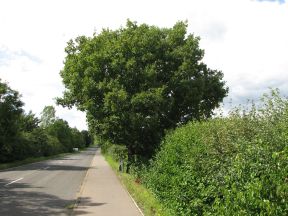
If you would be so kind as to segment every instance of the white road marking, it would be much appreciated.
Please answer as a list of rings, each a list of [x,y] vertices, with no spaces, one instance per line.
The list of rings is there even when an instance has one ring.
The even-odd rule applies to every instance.
[[[13,181],[3,186],[7,186],[14,183],[19,181],[23,179],[24,178],[20,178],[18,179]]]
[[[48,167],[50,166],[43,168],[43,170],[45,170],[51,167]]]
[[[144,216],[143,212],[142,211],[134,199],[128,191],[126,189],[126,191],[132,200],[134,204],[142,216]]]

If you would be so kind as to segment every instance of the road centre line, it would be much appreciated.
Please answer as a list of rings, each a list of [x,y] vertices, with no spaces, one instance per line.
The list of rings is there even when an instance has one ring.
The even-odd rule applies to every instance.
[[[23,178],[24,177],[20,178],[9,183],[3,186],[7,186],[14,183],[19,181],[23,179]]]
[[[20,178],[15,180],[4,185],[4,187],[19,181],[25,178],[22,177]],[[27,176],[32,174],[42,169],[38,169],[37,170],[33,171],[35,172],[29,173],[23,176]],[[43,169],[44,170],[45,170],[51,167],[49,166],[44,168]]]

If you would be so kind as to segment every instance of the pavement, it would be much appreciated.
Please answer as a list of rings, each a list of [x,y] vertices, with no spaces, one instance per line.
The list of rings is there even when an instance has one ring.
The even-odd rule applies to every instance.
[[[136,204],[129,194],[124,188],[115,174],[104,158],[100,153],[100,149],[98,149],[95,155],[91,165],[88,171],[79,194],[78,199],[78,204],[71,215],[75,216],[77,215],[92,216],[143,216]]]
[[[77,154],[72,154],[59,158],[26,165],[6,170],[0,171],[0,216],[20,216],[24,215],[35,216],[42,216],[51,215],[56,216],[61,215],[67,215],[71,214],[71,207],[75,202],[80,191],[87,172],[95,155],[97,148],[90,148]],[[88,197],[86,200],[86,204],[93,205],[92,201]]]

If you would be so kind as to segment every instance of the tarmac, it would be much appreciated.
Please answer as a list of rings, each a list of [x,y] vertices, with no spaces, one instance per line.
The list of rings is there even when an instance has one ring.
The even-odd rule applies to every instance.
[[[133,199],[126,190],[120,182],[118,178],[104,158],[101,154],[98,148],[94,157],[88,170],[78,196],[78,200],[77,205],[74,209],[72,213],[73,216],[79,215],[92,216],[143,216],[143,214]]]

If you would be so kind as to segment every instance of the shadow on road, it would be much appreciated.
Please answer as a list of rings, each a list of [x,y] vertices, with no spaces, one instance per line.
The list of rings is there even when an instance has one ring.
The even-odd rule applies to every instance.
[[[81,171],[86,170],[90,167],[88,166],[84,166],[70,165],[52,164],[48,164],[44,166],[42,165],[38,165],[17,167],[10,170],[6,170],[0,171],[0,173],[2,172],[19,171],[28,171],[37,170],[42,171],[40,170],[47,171]]]
[[[8,183],[8,182],[2,179],[0,179],[1,184],[0,189],[0,215],[7,216],[23,216],[21,215],[37,216],[56,215],[54,216],[65,215],[69,215],[75,202],[74,200],[70,200],[62,199],[56,196],[41,192],[38,192],[36,187],[32,187],[28,184],[22,183],[16,183],[12,185],[2,186]],[[85,205],[96,206],[106,204],[104,203],[91,203],[88,197],[85,201]],[[86,214],[85,210],[81,209],[82,213],[80,214]]]
[[[47,171],[60,171],[58,170],[65,171],[79,171],[86,170],[90,167],[86,166],[88,167],[79,166],[61,165],[49,165],[49,168],[44,170]]]
[[[88,166],[78,166],[76,162],[76,164],[71,162],[71,165],[65,165],[69,163],[69,161],[82,160],[86,157],[91,157],[95,155],[96,148],[89,148],[89,149],[78,154],[73,154],[69,156],[65,156],[62,158],[51,159],[49,160],[36,163],[29,164],[4,170],[0,170],[0,174],[5,172],[16,171],[20,171],[37,170],[42,171],[40,170],[51,171],[62,171],[60,170],[67,171],[79,171],[86,170],[90,167]],[[65,161],[64,164],[60,162],[64,161]]]

